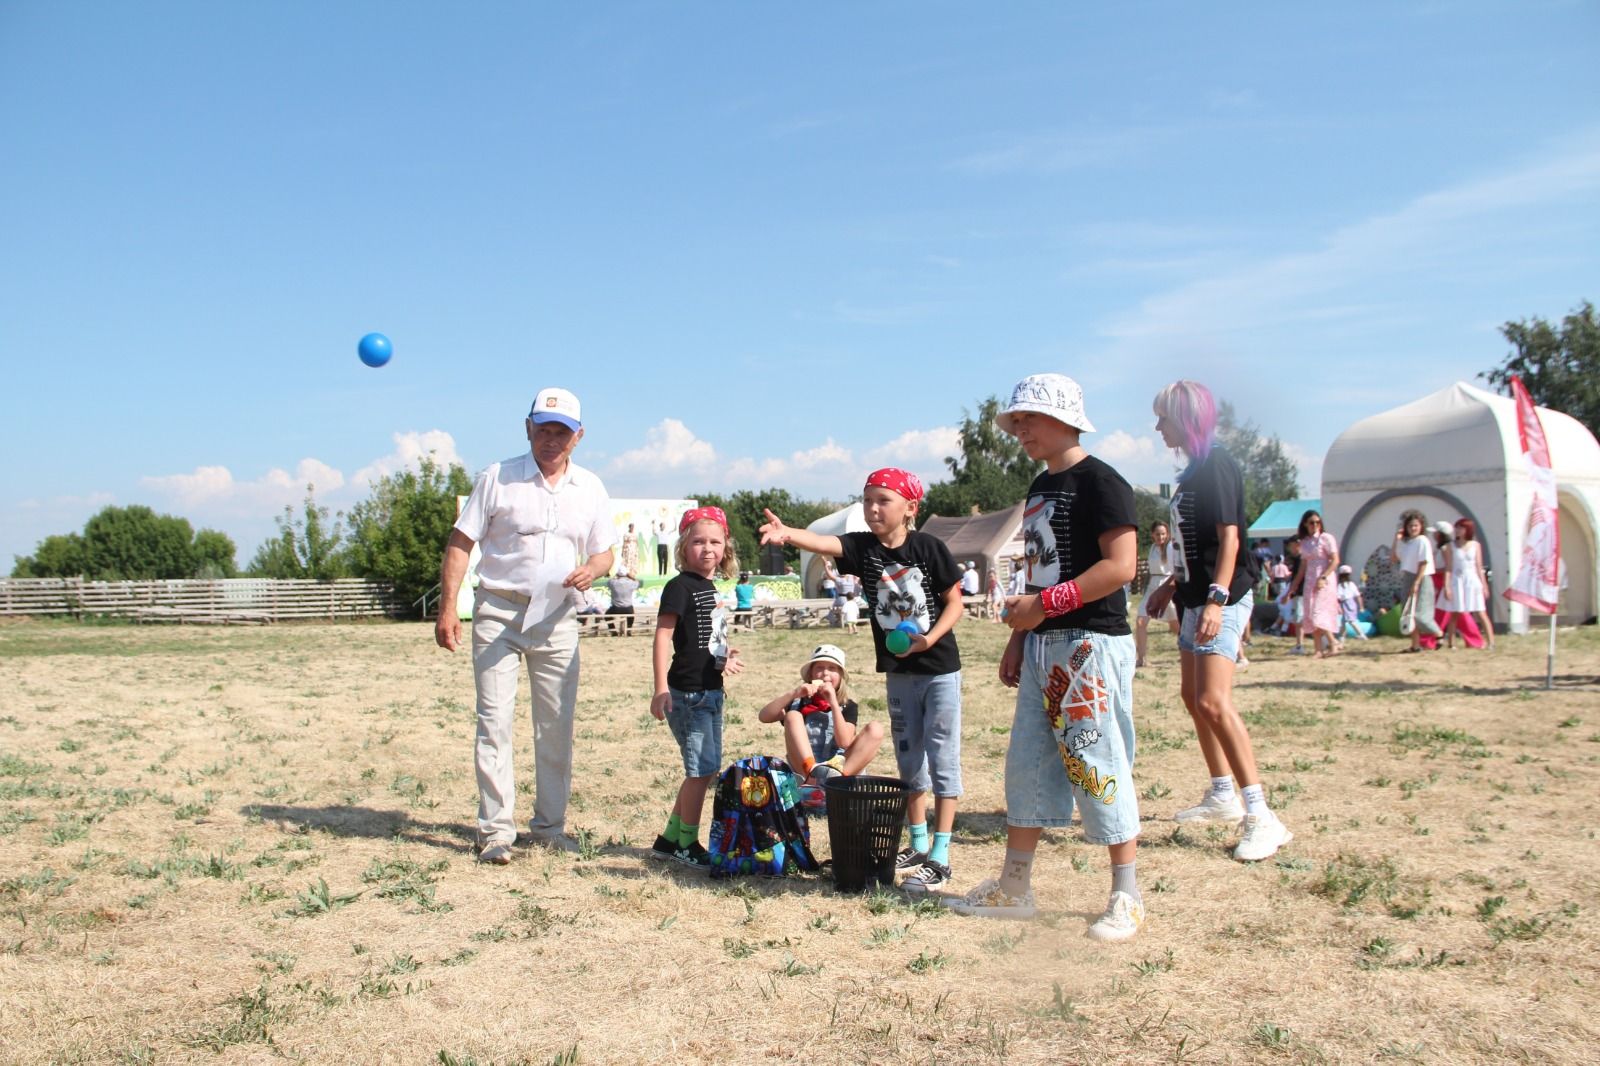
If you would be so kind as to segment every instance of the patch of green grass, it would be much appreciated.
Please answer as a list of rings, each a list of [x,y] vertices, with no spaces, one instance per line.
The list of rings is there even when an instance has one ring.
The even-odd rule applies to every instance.
[[[234,1045],[258,1043],[273,1045],[272,1029],[289,1018],[289,1011],[284,1005],[272,1002],[270,985],[264,979],[255,990],[242,993],[225,1001],[224,1005],[234,1010],[234,1016],[229,1021],[193,1034],[186,1042],[192,1046],[218,1052]]]
[[[312,917],[330,913],[355,901],[362,893],[337,894],[332,893],[324,878],[319,878],[316,884],[297,894],[295,906],[284,912],[288,917]]]
[[[1323,717],[1303,707],[1267,699],[1257,710],[1244,712],[1242,716],[1246,723],[1254,729],[1273,730],[1303,729],[1322,724]]]
[[[1143,959],[1131,964],[1136,973],[1142,977],[1148,977],[1158,973],[1169,972],[1174,968],[1175,958],[1172,949],[1168,947],[1162,956]]]
[[[440,859],[426,865],[407,859],[400,858],[388,860],[373,859],[362,875],[362,882],[377,886],[373,894],[379,898],[414,903],[422,912],[443,913],[452,910],[452,905],[436,900],[436,874],[448,868],[448,860]]]
[[[931,955],[925,950],[907,963],[907,969],[914,974],[922,975],[939,970],[949,961],[947,956],[941,951],[936,951]]]
[[[1374,860],[1341,852],[1324,867],[1321,878],[1309,882],[1309,890],[1350,910],[1369,900],[1377,901],[1392,917],[1411,918],[1418,914],[1431,896],[1431,890],[1417,879],[1403,877],[1393,859],[1387,856]]]

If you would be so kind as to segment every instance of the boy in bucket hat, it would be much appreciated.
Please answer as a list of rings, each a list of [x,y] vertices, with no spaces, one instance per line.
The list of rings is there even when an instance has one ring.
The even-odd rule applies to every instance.
[[[945,903],[962,914],[1029,919],[1036,913],[1031,883],[1033,859],[1044,827],[1070,827],[1074,803],[1079,807],[1085,840],[1109,847],[1113,887],[1106,911],[1087,929],[1090,938],[1107,941],[1131,939],[1142,925],[1144,912],[1134,873],[1139,817],[1132,768],[1135,741],[1131,710],[1135,654],[1124,589],[1136,571],[1136,513],[1132,488],[1114,469],[1082,448],[1079,435],[1094,428],[1085,415],[1081,387],[1061,374],[1038,374],[1020,381],[996,424],[1019,441],[1030,458],[1047,464],[1030,486],[1025,506],[1026,594],[1007,598],[1004,618],[1013,631],[999,668],[1000,681],[1018,692],[1005,769],[1007,840],[1002,874]]]
[[[858,774],[870,764],[882,744],[884,733],[882,725],[874,721],[858,728],[858,705],[848,694],[846,654],[834,644],[820,644],[800,669],[801,685],[770,701],[758,714],[762,723],[783,723],[786,757],[791,767],[809,784],[819,785],[830,776]]]

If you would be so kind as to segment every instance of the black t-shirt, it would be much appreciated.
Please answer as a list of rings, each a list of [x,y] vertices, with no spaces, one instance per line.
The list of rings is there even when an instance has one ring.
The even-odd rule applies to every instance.
[[[887,651],[884,635],[906,619],[915,621],[923,633],[931,631],[944,609],[944,594],[959,583],[961,572],[943,541],[913,529],[899,548],[888,549],[871,532],[854,532],[840,535],[843,552],[838,561],[839,571],[861,576],[865,598],[872,610],[870,618],[878,672],[932,675],[951,673],[960,670],[960,657],[953,629],[929,650],[899,658]]]
[[[832,710],[816,710],[804,715],[803,720],[814,757],[821,761],[831,757],[838,745],[835,739]],[[846,700],[841,710],[841,715],[846,722],[853,726],[858,724],[859,709],[855,700]],[[790,703],[790,709],[801,709],[806,702],[798,699]]]
[[[1099,537],[1113,529],[1137,527],[1134,496],[1130,485],[1108,464],[1091,455],[1059,473],[1042,472],[1031,483],[1022,521],[1028,590],[1030,594],[1077,577],[1103,559]],[[1044,620],[1035,631],[1078,629],[1111,635],[1128,635],[1126,592],[1121,586],[1109,595],[1069,613]]]
[[[717,591],[712,581],[695,573],[680,572],[663,587],[657,616],[671,614],[678,616],[673,633],[673,652],[667,679],[669,687],[682,691],[722,690],[723,674],[716,661],[719,656],[725,660],[728,651],[726,611],[717,601]]]
[[[1235,603],[1255,586],[1258,576],[1257,561],[1246,545],[1245,534],[1247,527],[1242,473],[1235,460],[1220,446],[1214,446],[1204,462],[1179,482],[1171,504],[1171,526],[1181,562],[1177,598],[1186,609],[1203,607],[1216,571],[1219,542],[1217,525],[1235,525],[1239,533],[1234,572],[1229,587],[1229,604]]]

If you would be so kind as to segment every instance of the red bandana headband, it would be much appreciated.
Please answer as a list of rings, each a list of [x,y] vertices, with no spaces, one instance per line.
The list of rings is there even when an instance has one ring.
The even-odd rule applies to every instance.
[[[679,535],[685,534],[697,521],[707,520],[712,521],[721,526],[725,534],[729,533],[727,519],[725,513],[721,508],[713,506],[707,506],[688,510],[681,517],[679,527]]]
[[[898,468],[882,468],[869,474],[865,483],[865,487],[881,487],[897,493],[909,501],[921,500],[925,494],[924,488],[919,478],[914,474]]]

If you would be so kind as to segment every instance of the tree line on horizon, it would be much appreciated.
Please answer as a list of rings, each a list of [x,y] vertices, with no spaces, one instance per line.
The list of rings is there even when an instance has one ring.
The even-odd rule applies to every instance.
[[[276,519],[277,532],[260,547],[241,573],[253,577],[330,579],[352,577],[388,580],[406,603],[419,598],[437,583],[442,548],[456,518],[456,497],[471,492],[471,477],[461,464],[440,465],[430,455],[418,465],[375,482],[369,496],[344,513],[318,505],[309,486],[300,511],[288,505]],[[16,557],[11,577],[82,577],[96,581],[239,577],[234,541],[219,530],[193,528],[187,519],[133,505],[104,507],[79,532],[46,536],[31,555]],[[1600,327],[1587,300],[1555,326],[1539,318],[1505,324],[1500,331],[1514,348],[1499,366],[1479,375],[1502,389],[1518,374],[1537,404],[1569,413],[1600,437]],[[995,426],[1002,399],[990,395],[960,419],[958,454],[945,458],[949,477],[929,486],[922,516],[958,516],[996,511],[1020,502],[1042,466],[1029,459],[1017,442]],[[1267,437],[1225,401],[1219,408],[1218,439],[1238,461],[1244,474],[1247,514],[1255,518],[1274,500],[1299,497],[1298,468],[1276,436]],[[801,527],[852,502],[801,498],[781,488],[695,495],[702,504],[723,507],[743,567],[757,568],[758,529],[766,509]],[[1168,502],[1152,492],[1135,490],[1141,554],[1148,543],[1150,524],[1167,516]],[[786,561],[797,562],[797,551],[786,549]]]

